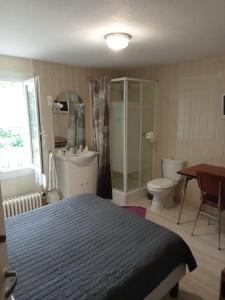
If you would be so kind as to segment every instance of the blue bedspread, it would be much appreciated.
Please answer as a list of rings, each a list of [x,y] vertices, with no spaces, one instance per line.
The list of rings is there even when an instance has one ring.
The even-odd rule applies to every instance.
[[[191,271],[196,267],[196,263],[189,248],[183,240],[176,234],[147,220],[132,214],[126,210],[96,196],[88,194],[83,194],[76,197],[72,197],[16,217],[10,218],[6,221],[6,227],[10,265],[12,269],[18,272],[19,279],[14,295],[17,300],[38,300],[107,299],[124,300],[141,299],[149,293],[176,267],[182,263],[186,263]]]

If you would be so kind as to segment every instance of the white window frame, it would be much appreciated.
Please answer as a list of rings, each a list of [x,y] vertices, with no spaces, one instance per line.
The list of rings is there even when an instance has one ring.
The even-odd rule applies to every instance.
[[[29,163],[31,164],[26,167],[17,168],[13,168],[9,170],[0,170],[0,181],[6,180],[10,179],[24,176],[33,175],[35,174],[35,171],[33,167],[32,166],[32,150],[30,147],[31,162]],[[27,81],[11,78],[13,79],[8,78],[6,79],[0,78],[1,81],[12,82],[20,82],[24,84]],[[25,106],[26,114],[28,115],[28,108],[26,104]],[[29,139],[31,139],[30,133],[30,129],[28,129],[29,133]],[[24,97],[26,98],[26,96],[24,93]],[[28,121],[29,121],[29,117],[28,116]],[[28,125],[29,127],[29,124]]]

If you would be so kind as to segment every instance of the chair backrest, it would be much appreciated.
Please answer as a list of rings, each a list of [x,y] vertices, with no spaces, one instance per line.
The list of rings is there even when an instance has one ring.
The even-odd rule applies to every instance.
[[[212,174],[204,171],[198,171],[197,174],[197,179],[200,190],[203,192],[213,196],[219,196],[219,191],[221,186],[221,198],[225,198],[225,178],[221,176],[215,175]]]

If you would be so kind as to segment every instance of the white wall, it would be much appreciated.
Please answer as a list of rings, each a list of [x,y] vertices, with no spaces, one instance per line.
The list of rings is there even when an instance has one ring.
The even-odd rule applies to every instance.
[[[6,56],[0,55],[0,81],[1,79],[8,80],[25,80],[31,78],[33,75],[33,69],[32,60],[20,58]]]
[[[35,183],[35,179],[34,175],[24,175],[26,176],[22,176],[3,180],[1,182],[2,195],[3,199],[10,197],[24,194],[29,193],[35,191],[40,191],[41,189],[41,187],[37,184]]]

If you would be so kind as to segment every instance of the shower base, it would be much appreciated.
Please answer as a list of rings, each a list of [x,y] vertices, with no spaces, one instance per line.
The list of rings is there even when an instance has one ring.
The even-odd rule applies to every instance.
[[[140,199],[146,196],[147,195],[147,191],[146,187],[140,187],[142,188],[135,189],[128,192],[124,192],[117,189],[113,188],[112,192],[113,196],[113,202],[118,205],[126,205],[131,203],[136,200]]]

